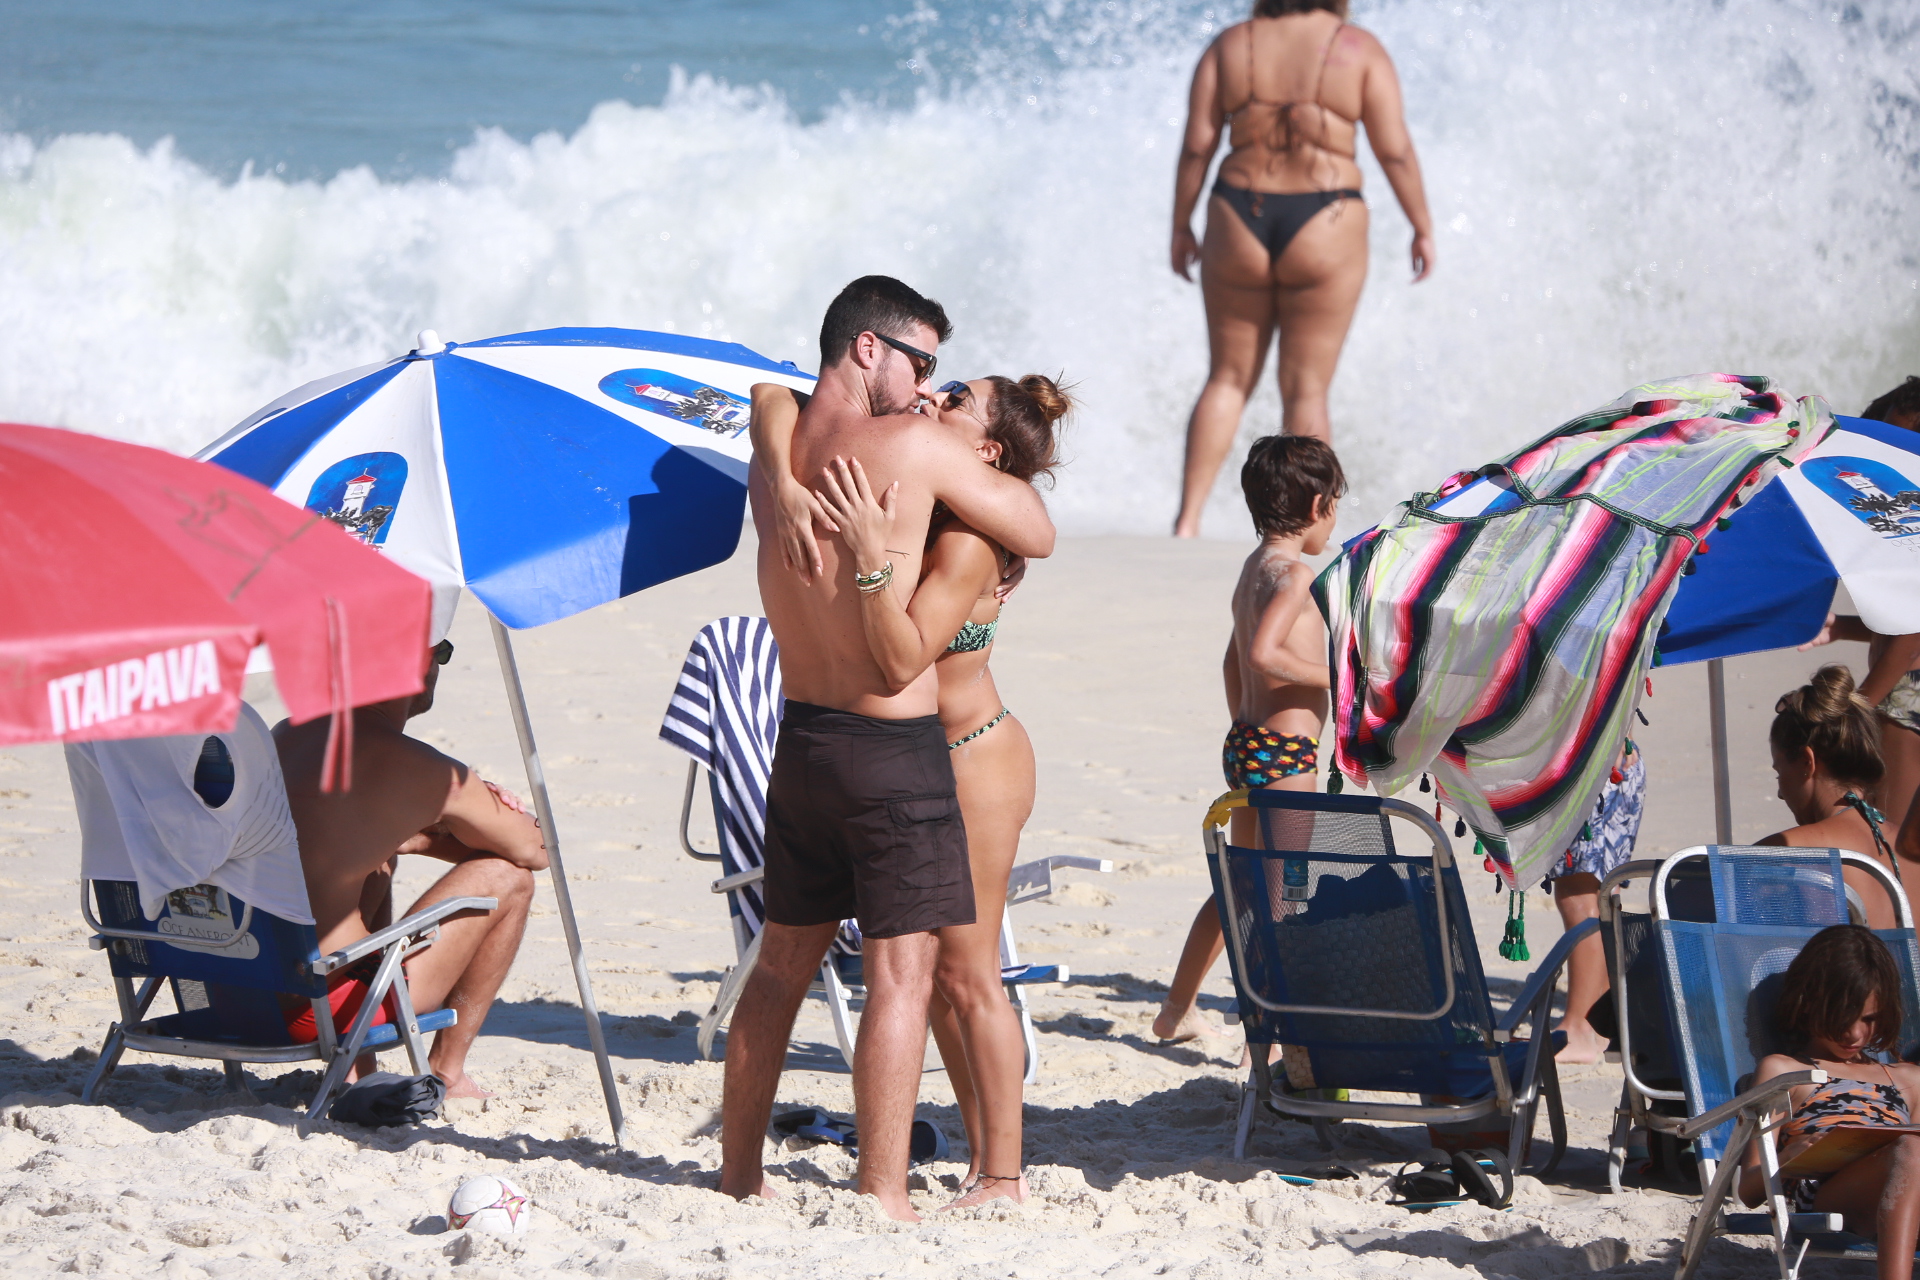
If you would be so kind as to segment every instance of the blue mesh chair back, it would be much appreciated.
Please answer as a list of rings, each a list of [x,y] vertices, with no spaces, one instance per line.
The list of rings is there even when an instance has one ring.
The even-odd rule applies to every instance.
[[[1711,921],[1671,919],[1673,901],[1657,887],[1655,928],[1667,985],[1667,1007],[1689,1114],[1697,1116],[1732,1099],[1763,1056],[1793,1048],[1780,1042],[1773,1015],[1784,973],[1805,943],[1824,928],[1850,922],[1840,854],[1835,850],[1713,846],[1705,854],[1677,860],[1673,872],[1704,859],[1709,871],[1713,908]],[[1920,957],[1912,928],[1877,930],[1903,974],[1903,1028],[1899,1056],[1908,1057],[1920,1043],[1920,994],[1914,985]],[[1696,1138],[1696,1149],[1705,1159],[1722,1159],[1732,1123]]]
[[[290,1043],[278,997],[283,994],[303,1002],[326,995],[326,982],[311,972],[310,963],[319,956],[314,926],[294,924],[255,909],[246,939],[220,951],[191,949],[167,940],[226,935],[245,912],[246,904],[224,891],[205,886],[174,893],[158,919],[150,921],[143,916],[137,885],[131,882],[95,880],[92,885],[100,922],[108,927],[152,934],[152,942],[113,938],[107,946],[113,976],[170,980],[179,1013],[154,1021],[154,1033],[222,1043],[266,1045]],[[218,927],[195,927],[210,911]]]
[[[1305,1052],[1313,1086],[1482,1097],[1492,1088],[1487,1061],[1500,1051],[1493,1038],[1493,1017],[1460,879],[1453,865],[1438,866],[1430,848],[1408,855],[1397,849],[1388,820],[1375,797],[1253,791],[1248,799],[1258,819],[1260,848],[1226,847],[1226,872],[1209,860],[1224,918],[1231,905],[1230,959],[1235,966],[1240,1011],[1249,1043],[1289,1046],[1289,1076],[1298,1088],[1308,1084],[1290,1055]],[[1313,1005],[1336,1011],[1304,1013],[1270,1009],[1266,1005]]]

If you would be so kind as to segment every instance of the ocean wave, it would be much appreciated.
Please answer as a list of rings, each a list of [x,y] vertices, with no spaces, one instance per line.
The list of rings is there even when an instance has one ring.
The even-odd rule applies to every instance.
[[[1171,180],[1192,60],[1236,6],[1036,4],[947,16],[923,7],[898,25],[903,58],[924,86],[911,107],[847,100],[805,122],[775,92],[679,74],[659,104],[604,103],[570,136],[477,131],[441,175],[394,181],[357,167],[325,181],[290,181],[270,172],[217,178],[165,141],[143,150],[116,134],[0,139],[0,417],[66,425],[190,451],[300,381],[407,350],[424,326],[457,341],[553,324],[621,325],[715,336],[813,367],[819,313],[842,282],[869,271],[894,273],[946,302],[957,323],[944,370],[1067,373],[1084,397],[1053,504],[1068,532],[1163,533],[1175,506],[1185,421],[1207,367],[1199,295],[1166,267]],[[1332,395],[1336,441],[1356,486],[1341,523],[1356,529],[1455,467],[1479,463],[1649,377],[1708,369],[1768,373],[1849,413],[1913,366],[1920,337],[1920,237],[1911,214],[1920,184],[1920,23],[1893,5],[1603,3],[1355,6],[1397,59],[1439,229],[1438,271],[1426,284],[1408,284],[1407,228],[1375,166],[1364,164],[1373,223],[1371,276]],[[1234,455],[1208,515],[1211,534],[1244,534]],[[1278,426],[1271,383],[1249,405],[1241,444]]]

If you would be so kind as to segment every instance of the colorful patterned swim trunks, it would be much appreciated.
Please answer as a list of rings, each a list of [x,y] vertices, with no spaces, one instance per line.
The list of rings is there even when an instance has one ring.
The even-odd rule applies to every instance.
[[[1225,740],[1223,751],[1223,770],[1229,786],[1235,790],[1265,787],[1281,779],[1317,771],[1317,738],[1300,735],[1280,735],[1264,726],[1236,720]]]
[[[1878,707],[1879,712],[1895,725],[1913,731],[1920,732],[1920,672],[1908,671],[1901,678]]]
[[[1573,842],[1546,878],[1550,879],[1577,873],[1587,873],[1601,880],[1631,858],[1644,812],[1646,778],[1643,758],[1635,748],[1612,773],[1579,837]]]

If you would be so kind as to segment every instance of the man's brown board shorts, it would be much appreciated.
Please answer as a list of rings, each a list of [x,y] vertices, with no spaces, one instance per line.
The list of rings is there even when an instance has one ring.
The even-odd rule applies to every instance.
[[[865,937],[885,938],[975,922],[976,916],[965,831],[957,799],[950,754],[938,716],[889,721],[788,699],[776,742],[766,813],[764,903],[767,920],[789,926],[808,926],[855,918]]]

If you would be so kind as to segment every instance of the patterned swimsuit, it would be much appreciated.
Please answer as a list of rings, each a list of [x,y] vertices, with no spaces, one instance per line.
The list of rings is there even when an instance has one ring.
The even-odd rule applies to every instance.
[[[1281,735],[1264,726],[1236,720],[1226,738],[1223,748],[1223,771],[1229,786],[1236,790],[1264,787],[1283,778],[1317,772],[1317,738],[1300,735]]]
[[[1890,1071],[1888,1084],[1850,1079],[1832,1079],[1818,1086],[1782,1127],[1779,1141],[1782,1148],[1801,1138],[1816,1136],[1828,1128],[1844,1125],[1907,1125],[1911,1123],[1907,1106],[1899,1089],[1892,1083]],[[1818,1177],[1785,1178],[1785,1189],[1797,1211],[1812,1212],[1821,1181]]]

